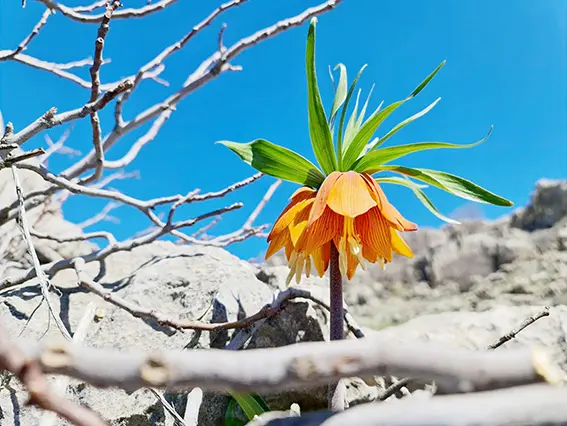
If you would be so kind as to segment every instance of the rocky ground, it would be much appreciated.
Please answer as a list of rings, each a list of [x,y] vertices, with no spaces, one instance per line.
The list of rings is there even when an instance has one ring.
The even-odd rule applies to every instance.
[[[417,255],[412,259],[399,258],[384,271],[374,267],[345,285],[346,299],[350,312],[371,333],[381,333],[393,339],[419,338],[456,346],[482,349],[530,315],[549,304],[551,315],[536,322],[507,345],[539,345],[549,348],[558,363],[567,371],[567,345],[566,341],[567,301],[567,181],[542,181],[537,184],[529,204],[508,217],[494,222],[471,222],[458,226],[421,230],[407,239]],[[254,265],[239,259],[220,248],[180,246],[165,242],[157,242],[131,251],[113,254],[102,264],[87,264],[87,273],[101,284],[127,300],[177,318],[221,322],[252,314],[271,301],[274,292],[283,287],[287,270],[278,256],[267,264]],[[142,350],[223,347],[235,333],[179,332],[133,316],[78,286],[74,272],[67,270],[57,274],[52,281],[61,293],[51,298],[68,328],[75,331],[88,303],[96,303],[97,319],[89,328],[84,344],[98,347],[135,348]],[[114,389],[101,389],[73,380],[68,387],[67,396],[94,409],[113,425],[144,426],[174,424],[149,389],[129,393]],[[291,302],[279,316],[269,319],[247,344],[246,348],[278,346],[304,341],[324,339],[328,334],[326,311],[311,301]],[[22,286],[0,293],[0,313],[3,325],[15,336],[37,339],[58,334],[44,306],[31,316],[42,297],[33,280]],[[25,396],[17,382],[4,377],[0,392],[0,425],[36,425],[42,413],[24,406]],[[0,264],[0,278],[18,273],[21,268],[13,263],[26,255],[15,225],[0,226],[0,253],[6,245]],[[287,409],[296,401],[303,410],[320,409],[327,403],[324,389],[265,396],[273,409]],[[44,262],[89,252],[94,247],[89,243],[69,243],[59,244],[33,239]],[[206,393],[199,414],[199,425],[221,425],[228,396]],[[36,213],[33,219],[36,229],[47,232],[80,233],[78,229],[65,221],[57,208]],[[348,383],[350,405],[375,399],[384,384],[368,385],[358,378]],[[323,299],[327,296],[325,280],[312,278],[301,284]],[[183,416],[187,400],[187,393],[172,393],[165,396]],[[10,186],[1,185],[6,171],[0,171],[0,205],[6,205],[13,197]],[[24,185],[29,191],[40,184],[28,175]]]

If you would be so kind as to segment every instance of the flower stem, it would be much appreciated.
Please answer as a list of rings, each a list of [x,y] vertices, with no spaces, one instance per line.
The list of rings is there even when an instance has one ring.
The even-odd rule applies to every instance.
[[[330,340],[342,340],[344,337],[344,312],[343,303],[342,278],[339,266],[339,252],[333,243],[331,243],[330,270]],[[342,411],[345,409],[346,389],[343,383],[339,381],[338,383],[330,384],[328,390],[328,406],[331,411]]]
[[[330,270],[330,340],[342,340],[344,337],[344,322],[343,299],[342,278],[339,266],[339,252],[333,243],[331,243]]]

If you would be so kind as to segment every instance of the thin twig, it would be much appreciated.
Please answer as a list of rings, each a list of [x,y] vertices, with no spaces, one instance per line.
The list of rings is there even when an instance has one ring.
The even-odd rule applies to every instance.
[[[398,392],[400,389],[406,386],[411,382],[411,378],[403,378],[398,380],[380,393],[377,399],[377,400],[382,401],[386,400],[387,399],[391,396]]]
[[[77,9],[66,6],[53,0],[39,0],[49,8],[59,12],[64,16],[78,22],[95,24],[93,23],[100,23],[104,18],[105,14],[87,15],[80,12],[85,9]],[[114,19],[140,18],[165,9],[175,3],[178,0],[161,0],[157,2],[140,8],[129,8],[116,12]]]
[[[175,409],[167,400],[161,392],[153,388],[148,388],[160,402],[164,408],[166,412],[170,414],[173,418],[176,424],[180,426],[187,426],[184,420]]]
[[[499,338],[496,342],[488,346],[487,349],[495,349],[501,346],[505,343],[513,339],[523,330],[529,326],[534,323],[539,319],[550,315],[549,311],[549,307],[545,307],[542,311],[527,318],[517,327],[507,333]]]
[[[187,96],[214,79],[224,72],[231,70],[229,63],[245,50],[254,46],[291,28],[301,25],[313,17],[331,10],[340,4],[342,0],[328,0],[317,6],[312,7],[293,17],[282,20],[251,35],[242,39],[229,48],[222,54],[217,51],[202,63],[186,80],[182,87],[167,98],[144,111],[130,121],[123,123],[118,123],[113,130],[103,139],[103,148],[106,153],[121,137],[156,118],[165,111],[169,110],[174,107]],[[69,179],[74,179],[94,167],[96,155],[92,149],[83,159],[64,171],[62,175]]]
[[[9,54],[0,55],[0,61],[5,60],[11,59],[25,50],[29,45],[34,38],[38,35],[41,30],[45,25],[49,17],[52,13],[52,10],[46,9],[38,22],[34,27],[30,33],[18,46],[14,51]]]
[[[56,108],[52,108],[42,116],[19,132],[4,138],[3,143],[14,143],[21,145],[43,130],[81,118],[83,118],[92,113],[100,110],[120,94],[129,89],[132,85],[132,81],[126,80],[120,84],[114,89],[106,92],[95,101],[87,104],[82,107],[73,110],[58,114]]]
[[[12,174],[16,191],[17,199],[19,200],[20,210],[18,220],[18,224],[21,230],[28,252],[31,257],[34,271],[40,286],[43,298],[48,307],[50,313],[64,337],[70,340],[73,339],[59,316],[55,311],[50,300],[50,296],[49,292],[50,284],[48,279],[45,275],[40,264],[38,257],[32,242],[23,201],[23,192],[15,166],[11,166]]]

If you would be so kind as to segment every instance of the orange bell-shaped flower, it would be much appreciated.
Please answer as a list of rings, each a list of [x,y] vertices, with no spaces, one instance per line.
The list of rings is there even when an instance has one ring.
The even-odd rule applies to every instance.
[[[266,260],[283,247],[290,267],[289,283],[295,274],[298,284],[303,271],[308,277],[314,264],[319,276],[323,276],[329,264],[332,243],[339,251],[339,263],[341,274],[351,280],[359,264],[365,270],[365,262],[385,264],[392,261],[393,252],[408,257],[413,257],[413,253],[397,232],[417,231],[417,224],[407,220],[388,201],[384,193],[378,184],[370,175],[353,171],[343,172],[334,172],[330,173],[317,191],[305,186],[296,191],[291,197],[291,201],[279,217],[268,237],[269,246],[266,255]]]

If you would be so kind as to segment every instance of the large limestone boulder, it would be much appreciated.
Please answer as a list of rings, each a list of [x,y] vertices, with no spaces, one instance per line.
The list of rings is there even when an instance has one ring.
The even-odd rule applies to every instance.
[[[91,277],[99,275],[98,282],[124,299],[175,318],[213,322],[233,321],[256,312],[272,299],[272,291],[256,277],[252,266],[220,248],[178,246],[168,242],[156,242],[130,251],[113,254],[105,260],[104,265],[88,264],[86,270]],[[77,286],[75,272],[68,270],[56,275],[52,282],[61,292],[60,298],[53,294],[51,299],[56,310],[60,311],[63,322],[74,332],[88,303],[96,302],[98,321],[92,323],[84,343],[89,346],[148,351],[165,349],[224,347],[232,333],[184,332],[160,326],[153,321],[136,318],[119,308]],[[68,397],[91,407],[113,425],[147,426],[164,424],[165,417],[162,406],[147,389],[129,393],[115,389],[100,389],[72,380]],[[47,338],[53,338],[59,333],[52,320],[50,326],[45,306],[32,316],[32,312],[42,299],[38,287],[31,286],[1,294],[0,314],[3,324],[15,338],[23,330],[22,337],[39,340],[47,332]],[[2,389],[0,393],[0,406],[6,418],[13,418],[14,398],[20,403],[22,424],[36,424],[39,414],[36,410],[24,408],[25,394]],[[205,424],[216,424],[211,419],[223,416],[222,405],[205,402],[202,409]],[[186,393],[166,395],[181,412]],[[9,425],[8,420],[2,420],[2,425]]]

